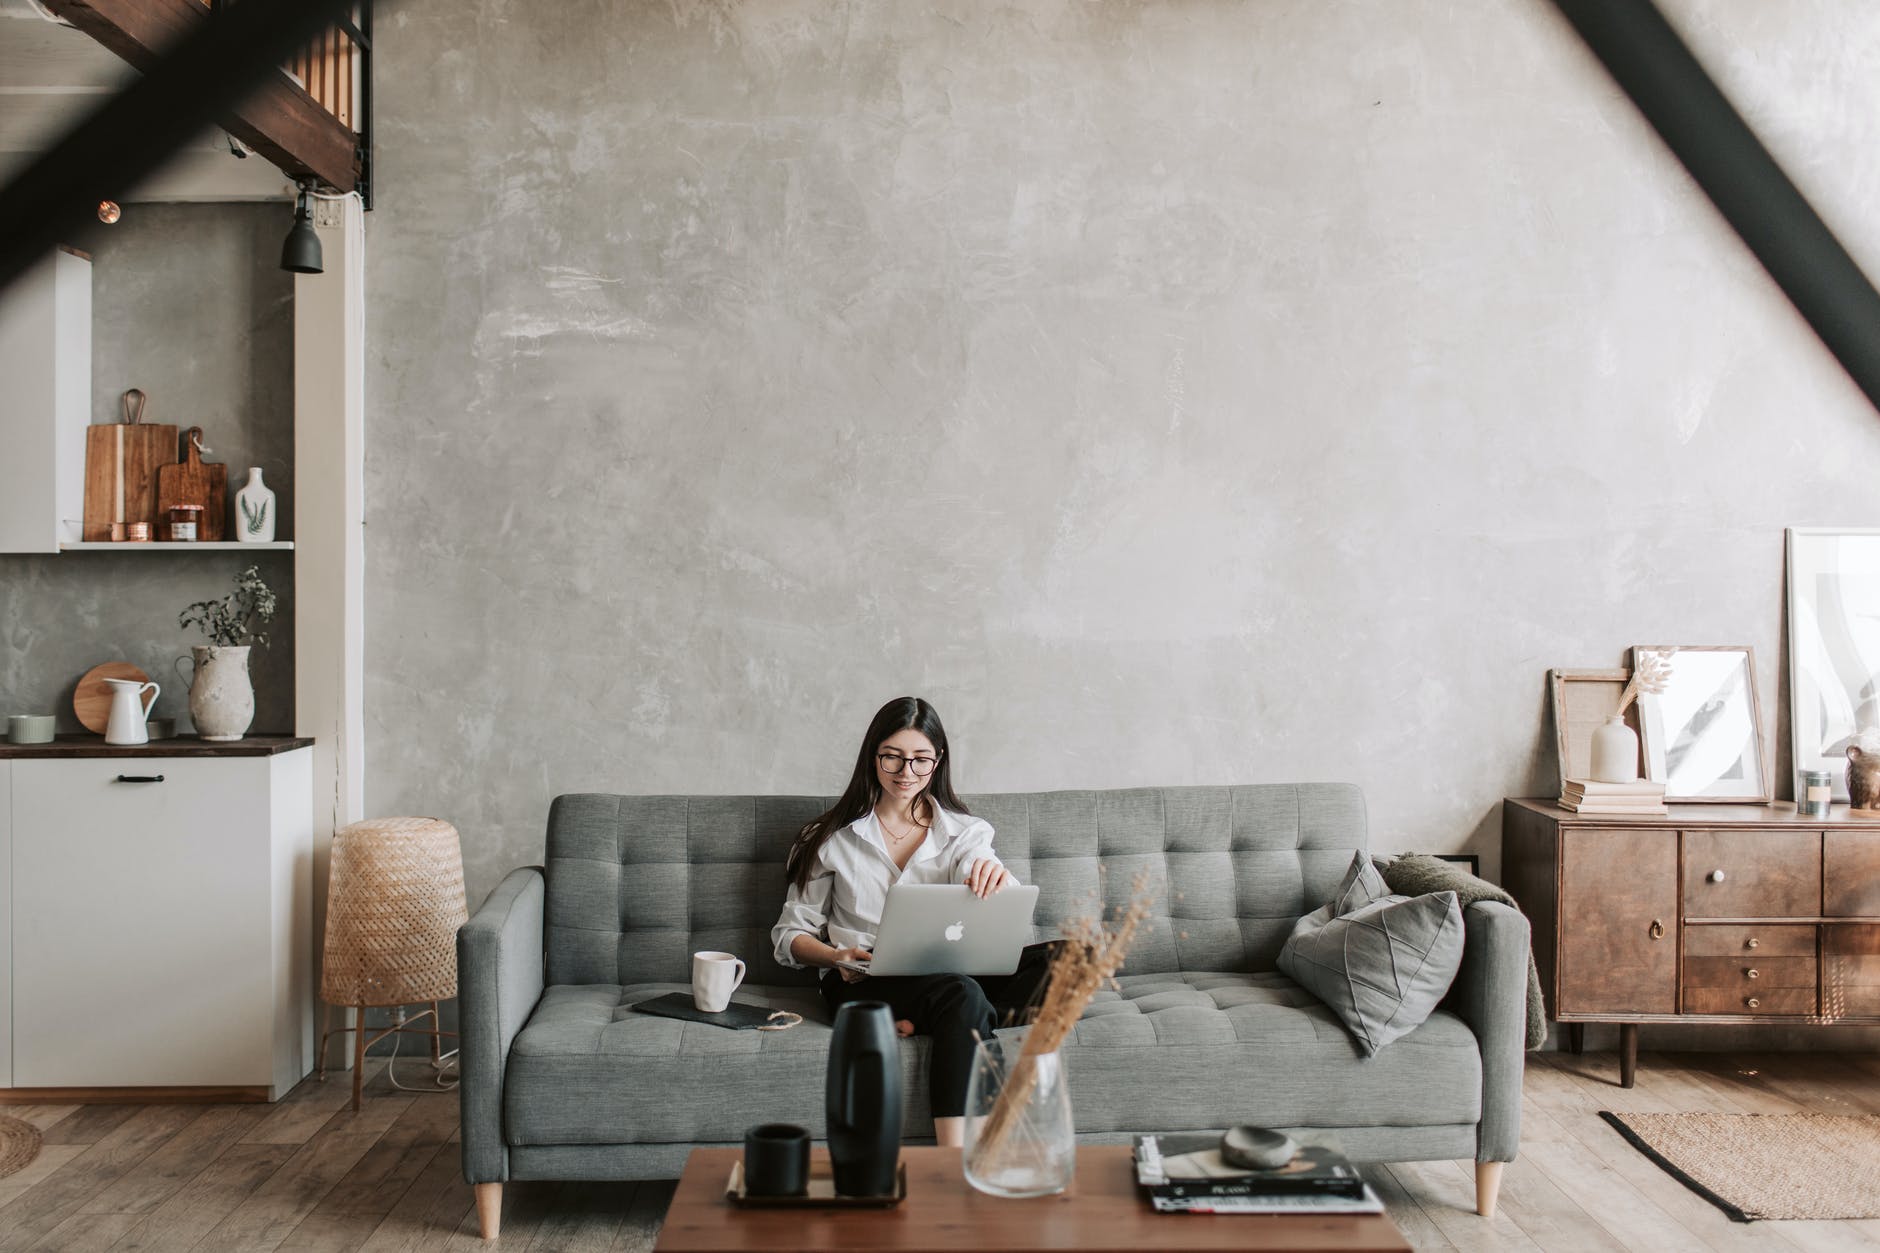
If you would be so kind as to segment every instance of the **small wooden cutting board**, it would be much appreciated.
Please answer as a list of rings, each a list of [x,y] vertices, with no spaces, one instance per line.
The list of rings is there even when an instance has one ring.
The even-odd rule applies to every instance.
[[[177,505],[195,504],[203,507],[196,539],[204,542],[223,541],[226,533],[226,466],[222,463],[206,463],[201,458],[201,427],[191,427],[184,434],[184,459],[179,463],[162,467],[157,472],[157,510],[163,521],[162,535],[167,539],[169,510]]]
[[[126,662],[107,662],[94,667],[79,680],[74,695],[74,712],[80,723],[88,730],[96,734],[104,734],[108,724],[112,690],[105,681],[109,679],[131,680],[141,684],[150,682],[148,675],[134,664]]]

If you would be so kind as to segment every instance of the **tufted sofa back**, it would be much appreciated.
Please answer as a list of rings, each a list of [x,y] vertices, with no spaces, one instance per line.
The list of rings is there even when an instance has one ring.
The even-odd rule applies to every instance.
[[[1293,784],[992,794],[962,797],[969,809],[995,826],[995,849],[1021,881],[1040,887],[1034,939],[1053,938],[1062,919],[1121,904],[1138,869],[1160,886],[1149,932],[1137,938],[1126,966],[1130,973],[1269,970],[1295,919],[1329,900],[1356,849],[1368,847],[1363,793],[1350,784]],[[773,961],[769,936],[785,896],[784,857],[796,832],[831,805],[834,798],[576,795],[558,797],[551,808],[546,839],[548,983],[689,982],[691,952],[724,949],[745,959],[753,984],[809,984],[814,973],[784,969]]]

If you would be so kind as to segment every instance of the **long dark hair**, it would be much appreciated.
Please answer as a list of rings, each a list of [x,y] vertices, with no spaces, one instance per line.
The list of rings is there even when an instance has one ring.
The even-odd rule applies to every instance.
[[[875,759],[882,743],[899,731],[912,728],[932,741],[938,758],[927,785],[917,797],[957,813],[969,812],[953,792],[950,776],[950,756],[946,734],[938,714],[928,702],[916,697],[900,697],[886,703],[873,717],[860,745],[850,781],[835,806],[805,826],[791,846],[786,863],[786,876],[800,890],[806,887],[818,852],[834,833],[871,811],[881,797]]]

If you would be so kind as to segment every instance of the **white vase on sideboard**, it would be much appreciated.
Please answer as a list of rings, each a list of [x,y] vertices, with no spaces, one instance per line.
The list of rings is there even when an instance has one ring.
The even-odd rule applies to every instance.
[[[264,485],[261,467],[250,467],[246,484],[237,492],[235,525],[237,541],[247,543],[269,543],[274,540],[276,527],[276,494]]]

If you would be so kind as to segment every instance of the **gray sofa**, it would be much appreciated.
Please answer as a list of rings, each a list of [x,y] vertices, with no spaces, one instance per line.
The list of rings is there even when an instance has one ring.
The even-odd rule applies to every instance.
[[[1274,967],[1295,919],[1327,901],[1367,835],[1363,794],[1350,784],[1300,784],[983,795],[965,801],[997,829],[996,849],[1020,880],[1040,887],[1035,939],[1044,939],[1097,896],[1117,904],[1140,868],[1166,884],[1149,931],[1136,941],[1116,991],[1100,992],[1075,1030],[1065,1056],[1080,1140],[1117,1143],[1137,1132],[1219,1128],[1234,1123],[1335,1131],[1355,1160],[1474,1159],[1479,1211],[1491,1213],[1500,1163],[1514,1159],[1519,1133],[1528,935],[1526,918],[1501,904],[1477,904],[1465,911],[1466,956],[1451,995],[1428,1021],[1368,1060],[1333,1014]],[[821,1136],[829,1017],[808,973],[776,965],[768,937],[784,896],[783,857],[793,833],[830,803],[826,798],[563,795],[552,804],[543,867],[519,868],[502,881],[459,933],[463,1163],[488,1235],[494,1235],[504,1180],[675,1178],[692,1146],[740,1144],[746,1126],[765,1121],[799,1122]],[[631,1012],[633,1002],[689,987],[691,952],[706,949],[734,951],[750,968],[735,1000],[801,1012],[803,1025],[778,1032],[735,1031]],[[909,1139],[931,1137],[925,1078],[929,1041],[918,1036],[902,1044]]]

